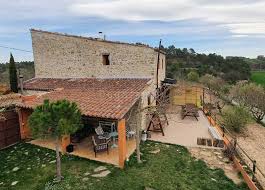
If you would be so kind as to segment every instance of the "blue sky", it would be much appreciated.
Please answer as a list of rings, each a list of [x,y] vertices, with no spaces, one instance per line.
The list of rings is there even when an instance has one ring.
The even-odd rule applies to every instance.
[[[129,42],[141,42],[157,47],[160,37],[164,46],[173,45],[180,47],[194,48],[198,52],[208,53],[213,52],[226,56],[231,55],[253,57],[265,54],[265,0],[224,0],[220,1],[210,0],[0,0],[1,9],[0,16],[0,46],[6,46],[32,51],[29,29],[32,28],[50,31],[60,32],[86,36],[98,37],[98,32],[101,31],[105,33],[108,40],[113,40]],[[0,47],[0,62],[7,62],[11,51],[17,61],[26,60],[33,60],[32,52],[23,52],[2,48]]]

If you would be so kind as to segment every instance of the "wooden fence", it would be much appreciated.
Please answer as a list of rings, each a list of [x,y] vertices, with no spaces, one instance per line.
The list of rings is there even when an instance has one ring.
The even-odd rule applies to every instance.
[[[207,117],[211,125],[216,128],[222,136],[224,141],[225,146],[228,147],[232,144],[233,144],[235,152],[232,156],[232,159],[236,168],[241,174],[244,180],[248,186],[250,190],[263,190],[263,188],[257,178],[258,175],[265,179],[265,175],[261,169],[257,167],[257,164],[255,160],[250,158],[250,157],[237,143],[236,139],[224,126],[220,126],[218,123],[217,118],[212,115],[205,109],[203,109],[204,113],[208,115]],[[247,158],[251,161],[247,163],[246,159]]]
[[[5,111],[7,112],[3,113],[3,117],[0,118],[0,149],[2,149],[6,147],[16,143],[20,141],[20,132],[18,114],[14,111]]]

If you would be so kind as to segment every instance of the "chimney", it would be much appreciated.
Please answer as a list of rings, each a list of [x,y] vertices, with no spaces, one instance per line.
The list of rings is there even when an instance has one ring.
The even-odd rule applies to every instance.
[[[103,32],[98,32],[99,34],[99,38],[103,40],[106,40],[106,36],[107,35],[103,34]]]

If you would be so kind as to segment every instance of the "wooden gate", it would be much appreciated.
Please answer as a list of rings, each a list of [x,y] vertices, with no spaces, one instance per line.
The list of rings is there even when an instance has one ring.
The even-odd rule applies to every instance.
[[[16,143],[20,141],[20,132],[18,114],[14,111],[6,111],[3,115],[5,116],[2,118],[0,118],[0,149],[2,149],[8,146]]]

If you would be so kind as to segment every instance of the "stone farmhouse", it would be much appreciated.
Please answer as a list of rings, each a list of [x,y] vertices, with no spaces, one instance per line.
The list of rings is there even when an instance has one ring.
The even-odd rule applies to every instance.
[[[77,36],[31,29],[32,42],[34,59],[35,74],[35,78],[23,82],[21,86],[21,92],[24,96],[22,101],[19,105],[20,132],[22,139],[30,138],[30,130],[27,123],[28,118],[36,106],[42,104],[45,99],[52,101],[63,99],[76,102],[81,110],[83,115],[84,129],[78,133],[85,137],[74,148],[73,154],[117,165],[123,167],[125,159],[135,150],[135,139],[127,136],[128,131],[133,133],[137,125],[141,125],[142,130],[146,128],[148,122],[144,111],[139,113],[139,109],[155,103],[154,99],[157,89],[161,87],[161,83],[165,78],[166,62],[164,53],[155,48],[145,45],[111,41],[95,38]],[[110,150],[110,155],[106,157],[105,153],[102,153],[96,157],[93,156],[93,150],[92,145],[88,145],[91,141],[91,135],[95,135],[95,128],[100,125],[105,130],[115,135],[115,129],[118,135],[113,137],[114,141],[117,136],[118,142],[118,148],[114,148]],[[72,136],[62,138],[62,151],[65,151],[67,147],[72,141]],[[50,148],[54,148],[51,142],[46,142],[36,139],[32,143]]]

